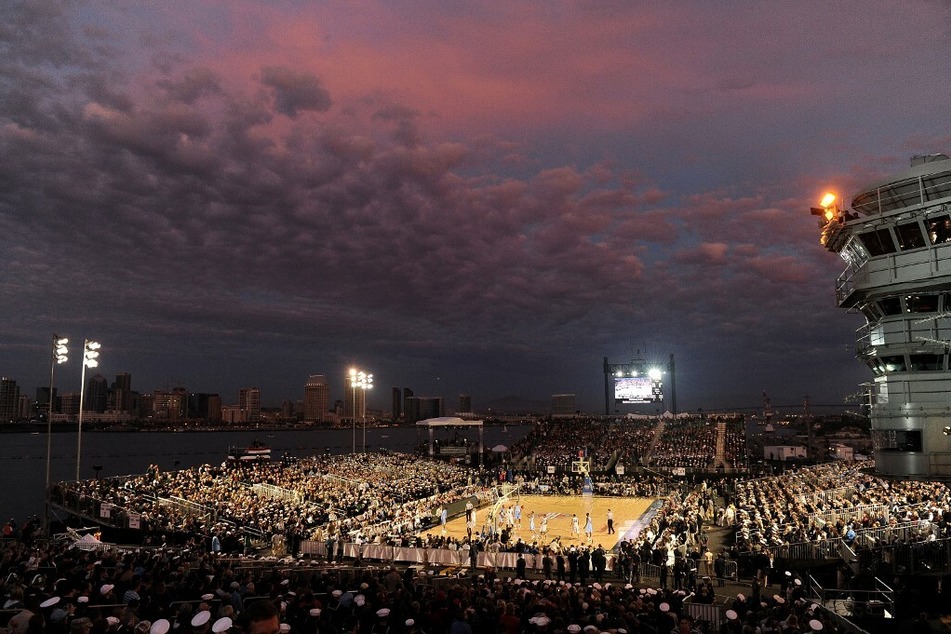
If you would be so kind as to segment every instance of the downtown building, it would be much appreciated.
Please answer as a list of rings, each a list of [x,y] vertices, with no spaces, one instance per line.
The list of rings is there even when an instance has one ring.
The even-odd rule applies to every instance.
[[[3,376],[0,380],[0,423],[14,422],[19,420],[20,396],[20,390],[15,380]]]
[[[252,422],[261,419],[261,396],[259,388],[253,387],[247,388],[241,388],[239,391],[237,407],[244,422]]]
[[[302,414],[303,420],[309,422],[327,422],[330,418],[330,396],[329,387],[325,375],[311,375],[308,379],[304,387],[303,411]]]

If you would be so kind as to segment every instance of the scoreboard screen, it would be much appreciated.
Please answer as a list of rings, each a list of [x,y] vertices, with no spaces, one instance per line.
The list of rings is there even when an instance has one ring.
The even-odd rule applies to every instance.
[[[655,381],[647,377],[615,377],[614,384],[615,400],[619,402],[633,404],[658,402],[663,400],[662,389],[659,381]]]

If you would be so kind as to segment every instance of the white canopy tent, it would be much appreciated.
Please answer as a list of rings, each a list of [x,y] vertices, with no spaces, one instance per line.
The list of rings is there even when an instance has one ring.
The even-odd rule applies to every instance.
[[[435,455],[434,446],[434,434],[437,429],[444,428],[477,428],[479,437],[478,444],[478,454],[481,460],[484,448],[484,433],[482,420],[466,420],[456,417],[438,417],[420,421],[416,423],[418,429],[428,429],[428,446],[427,455],[431,457]]]

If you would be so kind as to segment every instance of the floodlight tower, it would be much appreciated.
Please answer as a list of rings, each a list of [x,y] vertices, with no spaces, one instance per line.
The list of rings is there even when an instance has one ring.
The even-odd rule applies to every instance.
[[[883,475],[929,479],[951,479],[951,444],[943,431],[951,422],[951,368],[947,365],[951,344],[951,158],[943,154],[912,157],[909,169],[864,187],[846,203],[839,204],[835,196],[828,193],[810,213],[819,217],[820,243],[845,261],[847,267],[835,282],[836,299],[839,307],[862,313],[867,321],[857,332],[856,356],[872,370],[875,379],[867,386],[866,401],[869,408],[876,471]]]
[[[94,368],[98,366],[99,362],[98,360],[101,343],[85,339],[83,349],[83,361],[81,375],[81,381],[80,404],[78,424],[77,445],[76,481],[80,481],[81,451],[82,428],[83,418],[85,383],[85,371],[87,367]]]
[[[50,386],[48,396],[47,428],[45,489],[44,498],[45,502],[44,531],[48,535],[50,521],[49,492],[51,477],[51,445],[52,419],[54,400],[53,396],[55,367],[68,361],[68,338],[61,337],[53,333],[52,340]]]

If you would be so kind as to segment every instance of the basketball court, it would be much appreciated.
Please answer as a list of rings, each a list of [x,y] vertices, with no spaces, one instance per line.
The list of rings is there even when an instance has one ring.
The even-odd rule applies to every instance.
[[[564,547],[586,545],[588,541],[585,531],[585,514],[590,514],[593,526],[591,545],[601,545],[608,550],[613,549],[620,540],[633,538],[633,529],[637,521],[654,502],[654,498],[637,498],[605,497],[590,495],[563,496],[557,495],[525,495],[514,492],[497,502],[475,510],[475,532],[486,530],[492,514],[497,512],[499,532],[505,526],[507,513],[517,504],[521,505],[521,522],[516,524],[511,534],[512,544],[519,539],[528,543],[537,541],[539,545],[547,545],[557,538]],[[445,535],[460,539],[467,537],[466,519],[464,514],[447,521]],[[607,534],[607,514],[609,508],[613,511],[615,534]],[[577,515],[580,535],[573,532],[572,514]],[[438,525],[422,534],[442,535],[442,529]],[[530,529],[530,518],[533,511],[535,515],[535,534]],[[547,516],[547,535],[541,535],[542,523]]]

